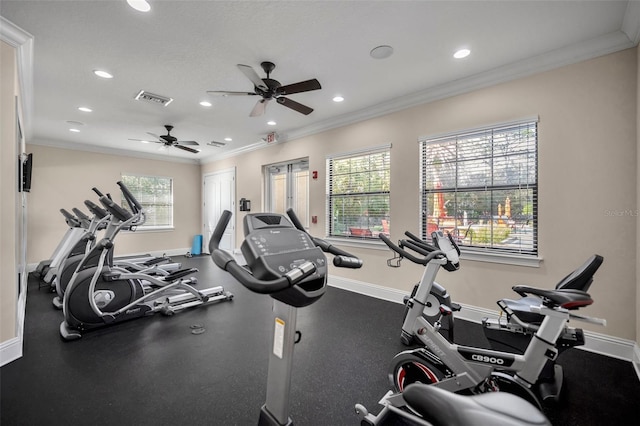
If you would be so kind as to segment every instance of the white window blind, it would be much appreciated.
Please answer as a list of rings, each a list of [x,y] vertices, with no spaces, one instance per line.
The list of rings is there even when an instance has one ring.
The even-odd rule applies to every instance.
[[[420,140],[421,156],[421,172],[422,236],[429,240],[432,232],[439,229],[452,233],[460,246],[464,248],[513,253],[527,255],[537,255],[537,207],[538,197],[537,174],[537,118],[523,121]]]
[[[172,179],[165,177],[134,175],[123,175],[122,180],[141,205],[145,214],[145,223],[138,228],[143,229],[154,229],[169,228],[173,227],[173,190]],[[122,205],[129,208],[123,198]]]
[[[390,220],[389,202],[390,188],[390,145],[352,153],[327,157],[327,236],[363,239],[377,239],[378,234],[382,233],[389,234]]]

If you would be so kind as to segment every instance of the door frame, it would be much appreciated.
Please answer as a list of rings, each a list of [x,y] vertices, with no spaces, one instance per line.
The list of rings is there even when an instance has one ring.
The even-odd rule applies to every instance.
[[[225,169],[203,174],[202,176],[201,195],[201,229],[203,237],[203,242],[202,253],[209,253],[209,240],[204,241],[207,235],[206,228],[206,222],[207,214],[205,202],[206,200],[206,195],[205,182],[207,178],[215,175],[232,173],[233,177],[233,183],[230,196],[231,198],[232,213],[234,214],[227,228],[228,230],[231,225],[231,231],[232,251],[234,251],[236,247],[236,228],[235,224],[236,196],[236,167],[232,167]]]

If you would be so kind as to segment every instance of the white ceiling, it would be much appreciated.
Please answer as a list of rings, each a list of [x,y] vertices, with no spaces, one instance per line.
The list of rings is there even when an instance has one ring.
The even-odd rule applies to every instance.
[[[148,0],[153,9],[146,14],[131,9],[125,0],[95,1],[1,1],[0,14],[34,36],[33,110],[27,143],[163,158],[204,162],[262,146],[267,132],[276,131],[284,141],[406,107],[635,46],[640,34],[640,3],[623,1],[194,1]],[[262,78],[261,61],[273,61],[277,66],[270,76],[285,85],[317,77],[323,89],[290,95],[291,99],[316,109],[308,117],[271,101],[263,117],[248,117],[258,97],[217,97],[206,94],[207,90],[253,91],[253,84],[237,69],[237,64],[251,65]],[[198,140],[203,151],[196,155],[174,148],[158,152],[158,144],[145,144],[128,140],[149,138],[147,132],[165,134],[163,124],[175,125],[172,134],[182,140]],[[134,100],[140,89],[175,99],[166,107]],[[392,45],[395,53],[388,59],[373,59],[368,53],[378,45]],[[103,81],[92,74],[93,69],[107,69],[115,78]],[[459,61],[451,56],[461,46],[471,49],[471,55]],[[221,149],[205,145],[211,140],[223,141],[226,136],[234,139]],[[68,121],[80,121],[79,133],[70,133]],[[340,104],[331,100],[338,93],[346,99]],[[77,110],[81,105],[94,109],[89,114]],[[198,103],[208,99],[213,105],[205,109]],[[267,126],[267,120],[276,120],[277,126]]]

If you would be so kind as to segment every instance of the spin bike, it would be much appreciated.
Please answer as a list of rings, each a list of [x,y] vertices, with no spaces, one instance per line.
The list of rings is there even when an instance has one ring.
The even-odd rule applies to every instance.
[[[506,315],[506,321],[484,320],[483,326],[506,336],[519,335],[528,339],[522,354],[460,345],[446,339],[440,332],[442,318],[453,317],[454,309],[444,304],[439,306],[440,318],[431,324],[423,314],[433,283],[440,268],[453,272],[459,269],[459,249],[452,237],[437,230],[431,235],[435,246],[416,239],[400,240],[397,246],[381,233],[380,237],[393,252],[397,265],[404,258],[425,266],[418,288],[408,302],[402,329],[401,339],[406,345],[416,340],[424,347],[400,352],[392,361],[389,374],[392,389],[380,402],[384,407],[377,417],[370,414],[359,404],[356,409],[366,424],[379,424],[388,413],[397,411],[414,420],[416,411],[405,410],[408,403],[403,393],[412,383],[425,384],[453,392],[480,394],[488,392],[503,391],[517,395],[542,410],[542,400],[549,398],[558,399],[562,385],[562,368],[554,363],[559,353],[568,348],[584,344],[583,331],[566,326],[570,319],[605,325],[605,320],[578,315],[575,311],[594,302],[586,291],[574,288],[564,288],[549,290],[520,285],[512,288],[523,298],[517,301],[502,300],[497,303]],[[579,283],[590,283],[597,267],[584,269],[584,265],[566,278],[576,278]],[[520,319],[528,313],[530,322]]]
[[[94,246],[79,264],[64,293],[63,302],[64,321],[60,325],[60,334],[64,340],[80,339],[85,332],[124,321],[150,315],[157,312],[170,315],[188,308],[203,306],[220,301],[232,300],[233,294],[226,291],[220,286],[197,290],[193,285],[197,278],[187,276],[199,271],[195,268],[177,270],[164,277],[156,277],[137,272],[131,272],[111,267],[107,259],[113,252],[113,238],[103,238]],[[141,214],[134,215],[114,202],[108,196],[101,196],[100,201],[116,220],[117,224],[113,236],[121,229],[136,226],[141,219]],[[127,201],[135,206],[138,212],[142,212],[142,207],[122,181],[117,183]]]
[[[327,270],[327,261],[323,252],[334,254],[333,263],[336,267],[358,268],[363,264],[361,260],[331,245],[325,241],[311,236],[306,232],[292,210],[287,210],[289,220],[283,215],[271,213],[251,213],[244,216],[244,227],[245,239],[241,245],[242,253],[247,263],[246,267],[240,266],[229,253],[219,248],[219,243],[231,216],[231,212],[224,211],[213,233],[210,243],[211,258],[216,265],[229,273],[239,282],[253,292],[270,295],[273,299],[273,341],[270,348],[266,400],[260,411],[259,425],[293,425],[289,413],[289,402],[294,346],[300,339],[301,335],[296,329],[297,309],[315,303],[326,292]]]

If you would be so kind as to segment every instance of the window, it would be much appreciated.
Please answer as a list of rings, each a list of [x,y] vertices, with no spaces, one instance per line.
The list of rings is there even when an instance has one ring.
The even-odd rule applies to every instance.
[[[287,209],[292,208],[305,228],[309,226],[309,214],[308,210],[309,200],[309,180],[308,159],[304,159],[293,162],[265,166],[265,173],[267,177],[266,186],[266,194],[265,198],[267,211],[275,213],[285,214]]]
[[[344,237],[362,239],[377,239],[378,234],[382,233],[389,234],[390,216],[389,208],[390,186],[390,145],[353,153],[332,156],[327,159],[327,235],[334,237]]]
[[[420,140],[421,156],[421,180],[422,236],[428,240],[433,231],[439,229],[450,232],[462,248],[514,254],[537,255],[537,118],[527,120]]]
[[[142,206],[146,219],[144,224],[139,228],[144,229],[160,229],[173,228],[173,187],[171,178],[164,177],[133,175],[123,175],[122,180]],[[128,207],[123,197],[122,205]]]

